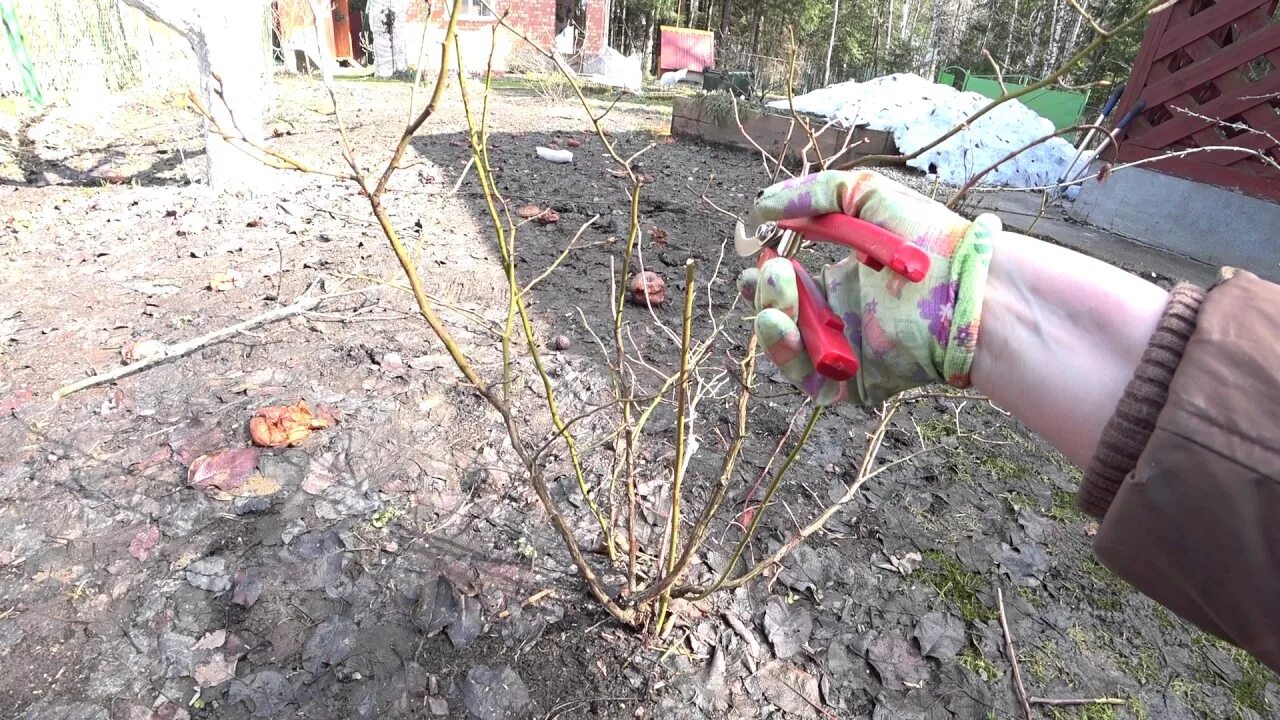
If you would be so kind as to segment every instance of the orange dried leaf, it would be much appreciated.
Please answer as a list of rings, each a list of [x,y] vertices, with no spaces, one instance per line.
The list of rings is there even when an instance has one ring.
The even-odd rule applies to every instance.
[[[303,443],[316,430],[326,428],[336,424],[337,418],[331,409],[322,406],[317,413],[313,413],[304,401],[300,401],[294,406],[272,406],[261,408],[250,421],[250,434],[254,444],[266,447],[295,447]]]
[[[516,215],[522,219],[528,220],[536,217],[542,214],[545,210],[535,205],[525,205],[516,210]]]

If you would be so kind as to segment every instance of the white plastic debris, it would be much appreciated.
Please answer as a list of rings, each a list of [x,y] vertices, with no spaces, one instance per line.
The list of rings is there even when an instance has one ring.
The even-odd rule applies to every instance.
[[[575,28],[570,24],[555,38],[554,45],[555,52],[566,57],[571,56],[575,53],[576,35]]]
[[[562,150],[556,150],[540,146],[536,148],[537,156],[543,159],[555,163],[567,164],[573,162],[574,157],[572,151]]]
[[[599,54],[587,62],[584,70],[594,81],[633,92],[640,92],[643,78],[642,59],[639,55],[628,57],[610,47],[605,47]]]
[[[685,80],[688,73],[688,69],[681,69],[679,70],[666,72],[661,75],[659,81],[659,85],[667,87],[674,86]]]
[[[900,152],[912,153],[937,139],[991,101],[987,97],[971,92],[960,92],[949,86],[937,84],[913,74],[893,74],[861,83],[846,81],[793,98],[796,110],[836,120],[839,127],[867,127],[891,133]],[[1031,142],[1055,131],[1052,123],[1014,99],[999,106],[956,135],[908,163],[911,167],[938,174],[945,183],[961,186],[973,176]],[[1072,144],[1061,138],[1053,138],[1003,163],[980,181],[984,186],[1033,187],[1053,184],[1075,154]],[[771,107],[788,108],[786,100],[772,103]]]

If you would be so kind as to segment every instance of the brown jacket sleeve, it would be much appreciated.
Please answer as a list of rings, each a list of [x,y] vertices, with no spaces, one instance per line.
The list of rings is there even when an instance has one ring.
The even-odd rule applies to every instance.
[[[1109,426],[1080,491],[1081,507],[1103,518],[1094,549],[1104,563],[1133,586],[1201,628],[1245,649],[1275,671],[1280,673],[1280,287],[1241,271],[1205,295],[1186,285],[1174,291],[1167,313]]]

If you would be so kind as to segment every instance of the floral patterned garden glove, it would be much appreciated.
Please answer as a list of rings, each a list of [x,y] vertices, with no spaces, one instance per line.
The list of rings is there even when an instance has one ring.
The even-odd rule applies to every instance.
[[[739,290],[756,308],[755,330],[766,352],[787,379],[824,406],[843,399],[862,404],[878,403],[908,388],[939,382],[967,388],[977,342],[984,292],[995,239],[1002,229],[996,216],[987,213],[970,222],[941,205],[873,171],[828,171],[789,180],[761,191],[750,218],[756,223],[840,212],[877,224],[929,252],[933,263],[924,281],[914,284],[886,269],[876,272],[852,257],[824,268],[819,283],[833,311],[843,319],[847,336],[862,364],[857,376],[848,382],[835,382],[817,375],[796,326],[796,276],[790,262],[779,258],[743,272],[738,281]]]

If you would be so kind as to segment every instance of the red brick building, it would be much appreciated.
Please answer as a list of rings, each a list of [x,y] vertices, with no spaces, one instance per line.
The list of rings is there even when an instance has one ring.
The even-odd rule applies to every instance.
[[[570,24],[577,29],[577,52],[588,58],[600,53],[607,43],[610,0],[583,0],[579,10],[577,0],[463,0],[458,32],[467,66],[478,69],[487,59],[498,15],[505,13],[509,23],[543,48],[551,49],[557,36]],[[452,2],[429,3],[419,0],[388,0],[360,3],[355,0],[330,0],[332,17],[321,19],[321,35],[330,41],[328,50],[340,61],[347,59],[368,63],[362,48],[383,46],[372,40],[372,34],[388,24],[370,15],[388,12],[404,14],[396,19],[398,31],[393,52],[398,70],[402,63],[416,64],[425,21],[429,46],[423,64],[438,63],[438,43],[442,40]],[[308,0],[276,0],[277,35],[287,58],[295,49],[315,56],[315,34]],[[496,70],[506,70],[511,53],[521,42],[509,32],[499,31],[495,60]]]

